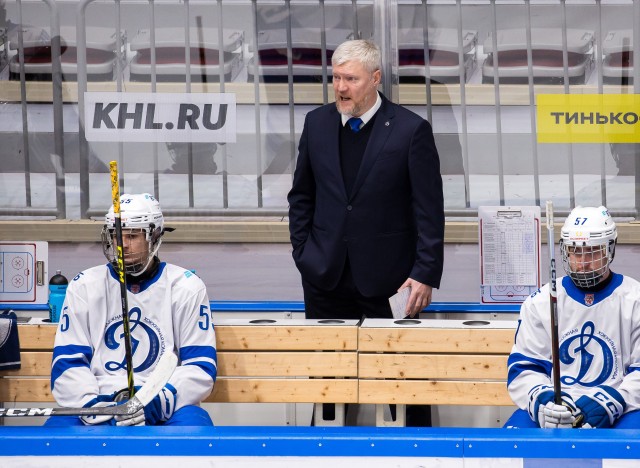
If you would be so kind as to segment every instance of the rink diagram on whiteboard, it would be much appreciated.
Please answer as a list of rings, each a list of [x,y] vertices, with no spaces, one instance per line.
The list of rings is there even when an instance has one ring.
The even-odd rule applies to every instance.
[[[46,242],[44,248],[40,242],[30,243],[0,243],[0,302],[7,303],[36,303],[43,300],[42,293],[46,293],[46,282],[45,261],[38,258],[36,254],[47,256]]]

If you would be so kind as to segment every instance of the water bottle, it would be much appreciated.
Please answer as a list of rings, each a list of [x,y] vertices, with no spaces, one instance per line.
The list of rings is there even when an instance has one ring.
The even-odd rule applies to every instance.
[[[61,270],[56,270],[56,274],[49,280],[49,317],[51,322],[59,322],[62,309],[68,284],[67,278],[61,274]]]

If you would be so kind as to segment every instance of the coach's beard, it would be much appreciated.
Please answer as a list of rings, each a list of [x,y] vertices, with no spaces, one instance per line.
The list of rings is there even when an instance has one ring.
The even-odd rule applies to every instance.
[[[347,101],[353,104],[350,110],[340,108],[342,104],[339,95],[336,100],[336,106],[339,113],[343,115],[350,116],[354,116],[358,117],[365,113],[367,109],[367,105],[368,97],[365,97],[361,103],[357,105],[353,100]]]
[[[346,116],[354,116],[359,109],[359,106],[353,106],[352,109],[347,109],[345,105],[341,101],[337,100],[336,103],[336,107],[339,113]]]

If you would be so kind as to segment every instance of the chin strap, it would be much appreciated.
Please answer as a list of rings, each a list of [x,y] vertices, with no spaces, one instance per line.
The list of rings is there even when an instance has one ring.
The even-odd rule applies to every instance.
[[[144,269],[140,272],[135,274],[129,273],[127,275],[127,284],[138,284],[154,276],[155,275],[160,264],[160,259],[156,256],[150,257],[150,259]]]

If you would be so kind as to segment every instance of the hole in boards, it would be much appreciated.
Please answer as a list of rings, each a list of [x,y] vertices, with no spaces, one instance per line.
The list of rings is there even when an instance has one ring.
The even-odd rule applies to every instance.
[[[490,322],[489,321],[479,320],[469,320],[471,321],[467,321],[463,322],[463,325],[470,326],[485,326],[490,324]]]
[[[394,321],[395,324],[402,325],[407,325],[420,324],[421,322],[420,320],[414,319],[402,319]]]

